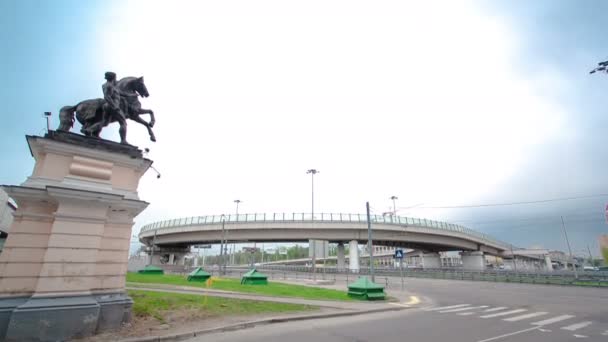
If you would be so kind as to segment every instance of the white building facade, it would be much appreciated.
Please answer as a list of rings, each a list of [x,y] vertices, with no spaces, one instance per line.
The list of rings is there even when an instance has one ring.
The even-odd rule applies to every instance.
[[[0,253],[2,250],[5,242],[9,232],[10,227],[13,221],[13,214],[17,208],[9,198],[5,191],[0,188]]]

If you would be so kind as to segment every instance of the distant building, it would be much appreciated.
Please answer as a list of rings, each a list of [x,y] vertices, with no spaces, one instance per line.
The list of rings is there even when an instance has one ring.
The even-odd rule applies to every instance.
[[[4,190],[0,189],[0,253],[2,250],[5,242],[9,232],[10,227],[13,221],[13,214],[16,210],[16,206],[8,196]]]

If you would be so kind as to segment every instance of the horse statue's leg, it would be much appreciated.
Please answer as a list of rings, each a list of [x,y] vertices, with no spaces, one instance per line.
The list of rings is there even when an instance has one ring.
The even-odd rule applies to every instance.
[[[149,126],[152,127],[154,126],[155,122],[155,117],[153,111],[149,109],[146,109],[140,108],[137,114],[139,115],[144,114],[148,114],[150,115],[150,119]]]
[[[151,113],[152,119],[150,123],[147,122],[140,117],[139,114],[141,114],[139,111],[133,115],[130,116],[130,119],[143,125],[147,128],[150,138],[151,141],[155,142],[156,140],[155,136],[151,128],[153,125],[154,121],[152,121],[153,119],[153,115],[151,110],[146,110],[142,109],[141,111],[146,111]]]

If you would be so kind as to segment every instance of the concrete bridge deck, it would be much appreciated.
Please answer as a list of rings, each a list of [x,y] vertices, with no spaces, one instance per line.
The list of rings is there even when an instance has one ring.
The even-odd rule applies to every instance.
[[[337,243],[355,241],[361,244],[367,243],[367,217],[363,214],[349,214],[321,213],[312,218],[310,214],[300,213],[276,213],[274,214],[251,214],[231,215],[199,216],[161,221],[144,226],[139,233],[139,240],[149,246],[153,244],[163,247],[184,247],[197,244],[220,243],[225,233],[225,239],[231,242],[305,242],[311,240],[323,240]],[[426,219],[373,215],[371,218],[374,244],[416,249],[432,252],[456,250],[463,251],[480,251],[493,255],[500,255],[504,252],[511,249],[511,245],[497,240],[487,235],[459,225]]]

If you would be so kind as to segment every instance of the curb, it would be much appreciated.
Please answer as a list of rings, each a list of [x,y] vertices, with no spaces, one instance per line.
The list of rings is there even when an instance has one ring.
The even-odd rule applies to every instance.
[[[328,318],[343,317],[377,313],[392,311],[401,311],[409,308],[396,306],[391,307],[361,311],[345,312],[311,315],[287,317],[281,317],[245,322],[218,327],[178,334],[161,336],[153,336],[120,340],[116,342],[150,342],[173,341],[179,341],[204,335],[213,333],[240,330],[254,327],[256,326],[295,321],[299,321],[324,318]]]

